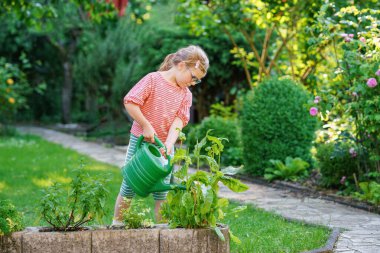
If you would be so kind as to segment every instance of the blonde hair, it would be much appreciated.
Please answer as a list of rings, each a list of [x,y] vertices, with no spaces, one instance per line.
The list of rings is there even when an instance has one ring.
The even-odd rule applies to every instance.
[[[181,48],[175,53],[170,54],[166,56],[164,60],[160,66],[159,71],[166,71],[170,69],[174,66],[181,62],[183,62],[187,65],[192,67],[199,68],[205,75],[207,72],[207,70],[209,66],[209,61],[207,56],[203,49],[198,46],[192,45],[189,46],[184,48]]]

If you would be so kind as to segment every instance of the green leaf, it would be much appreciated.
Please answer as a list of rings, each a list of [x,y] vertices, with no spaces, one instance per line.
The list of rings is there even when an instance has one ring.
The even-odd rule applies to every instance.
[[[206,135],[199,143],[197,141],[197,143],[194,147],[194,152],[193,150],[194,157],[198,158],[200,154],[201,149],[204,147],[205,144],[206,146],[207,140],[206,136],[207,137]]]
[[[214,193],[211,188],[209,188],[204,195],[204,202],[201,208],[201,214],[205,215],[209,213],[211,209],[213,203],[214,197]]]
[[[222,208],[225,207],[227,207],[229,204],[229,200],[225,198],[221,198],[219,199],[218,200],[218,206]]]
[[[206,160],[208,163],[210,167],[210,170],[214,172],[218,171],[219,167],[218,163],[215,160],[215,159],[209,156],[204,155],[200,155],[199,158],[202,159]]]
[[[241,244],[241,240],[237,237],[234,235],[233,234],[231,230],[229,230],[229,234],[232,241],[237,244]]]
[[[222,176],[220,179],[221,182],[225,185],[231,190],[235,192],[243,192],[249,189],[249,187],[245,184],[243,183],[239,180],[232,178],[228,176]]]
[[[212,227],[212,228],[220,239],[223,241],[225,241],[225,238],[223,234],[219,228],[217,227]]]
[[[222,172],[226,175],[234,175],[241,172],[243,169],[243,165],[239,167],[229,166],[222,169],[221,168],[221,172]]]

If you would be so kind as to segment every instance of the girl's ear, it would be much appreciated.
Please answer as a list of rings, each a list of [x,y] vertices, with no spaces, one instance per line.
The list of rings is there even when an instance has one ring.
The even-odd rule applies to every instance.
[[[181,71],[185,69],[186,67],[186,63],[182,61],[177,64],[177,68]]]

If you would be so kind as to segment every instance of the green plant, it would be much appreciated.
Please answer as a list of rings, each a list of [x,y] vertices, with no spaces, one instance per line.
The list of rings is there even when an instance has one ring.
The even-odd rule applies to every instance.
[[[272,160],[271,158],[270,163],[275,166],[274,167],[266,168],[264,178],[270,181],[277,179],[288,181],[289,180],[293,181],[297,181],[300,177],[304,177],[308,176],[308,173],[307,168],[310,164],[306,162],[299,158],[295,158],[287,157],[285,160],[285,165],[282,161],[278,160]]]
[[[264,175],[264,169],[270,166],[269,160],[274,159],[285,160],[286,156],[295,157],[299,157],[311,164],[311,156],[310,151],[316,127],[316,119],[311,117],[308,112],[304,107],[310,96],[302,86],[289,79],[269,79],[259,84],[253,91],[248,92],[245,98],[240,120],[242,129],[243,155],[245,169],[250,173],[254,175]]]
[[[343,142],[333,143],[319,144],[317,147],[317,151],[316,156],[321,174],[321,185],[327,187],[342,187],[342,178],[345,178],[346,181],[354,182],[354,174],[359,175],[357,163],[357,156],[352,152],[350,154],[350,149],[352,151],[353,145]]]
[[[240,137],[240,128],[237,119],[226,119],[219,116],[210,116],[203,119],[201,123],[190,130],[187,141],[188,145],[192,146],[196,145],[197,141],[204,137],[209,129],[213,129],[213,133],[217,136],[222,136],[228,139],[228,142],[224,146],[224,151],[221,157],[221,164],[226,165],[242,165],[242,151]]]
[[[152,227],[154,223],[152,219],[148,218],[148,216],[150,212],[150,208],[146,208],[144,205],[144,200],[142,199],[137,199],[135,198],[131,200],[126,198],[126,202],[131,206],[127,209],[123,211],[123,220],[126,229],[148,228]]]
[[[380,73],[380,48],[378,39],[376,35],[380,32],[378,25],[379,21],[380,10],[371,6],[351,5],[340,8],[334,4],[325,2],[315,22],[312,34],[321,32],[325,35],[310,39],[313,43],[320,45],[333,42],[333,47],[329,53],[331,57],[328,71],[320,71],[326,76],[319,82],[324,83],[320,88],[318,94],[319,99],[312,106],[321,113],[319,114],[327,127],[336,120],[342,119],[346,122],[349,122],[347,130],[352,136],[357,151],[358,171],[361,175],[368,172],[380,170],[380,116],[379,112],[380,108],[379,98],[380,92],[378,85]],[[371,164],[367,163],[370,159]]]
[[[3,235],[8,235],[14,232],[22,230],[24,228],[23,221],[23,214],[17,211],[14,205],[8,200],[0,200],[0,236]]]
[[[68,188],[61,184],[55,183],[43,191],[44,195],[41,200],[40,205],[40,212],[43,219],[52,226],[54,231],[67,231],[78,230],[82,225],[95,219],[100,223],[105,213],[104,207],[107,195],[107,190],[103,184],[108,180],[91,178],[81,169],[79,169],[76,175],[71,181],[69,190]]]
[[[177,190],[169,192],[167,198],[167,202],[163,203],[162,210],[163,217],[167,219],[171,227],[198,228],[211,227],[223,241],[224,237],[217,225],[217,222],[225,217],[224,209],[228,206],[228,200],[223,198],[218,199],[219,188],[218,183],[221,182],[234,192],[241,192],[247,190],[248,186],[229,176],[237,173],[238,169],[231,167],[220,171],[220,157],[224,147],[222,143],[222,138],[211,136],[209,130],[201,141],[195,145],[193,153],[189,155],[187,151],[181,147],[177,151],[173,159],[173,163],[183,163],[182,167],[174,175],[179,179],[181,184],[186,185],[186,191]],[[209,167],[210,172],[203,171],[199,170],[199,164],[200,160],[206,161]],[[194,161],[197,165],[197,172],[188,176],[188,168]],[[246,207],[238,207],[231,212],[238,212]],[[208,153],[205,155],[200,154],[203,148]],[[238,243],[239,240],[231,234],[231,238]],[[184,136],[179,136],[183,140]]]
[[[217,116],[221,117],[225,119],[229,119],[233,120],[237,118],[236,107],[236,100],[234,100],[234,104],[229,106],[224,105],[224,103],[222,102],[215,103],[211,105],[210,114],[212,116]]]
[[[361,192],[355,192],[353,196],[361,200],[364,200],[369,202],[377,206],[380,204],[380,184],[374,181],[369,181],[371,182],[360,182],[359,185]]]
[[[26,78],[26,74],[24,73],[22,69],[27,69],[31,67],[24,53],[20,56],[20,60],[22,63],[22,68],[18,65],[7,62],[5,58],[1,57],[0,60],[0,112],[2,116],[0,119],[0,123],[7,123],[7,121],[12,120],[15,114],[19,109],[28,107],[26,103],[26,96],[34,90],[41,93],[45,86],[42,84],[35,88],[31,87]]]

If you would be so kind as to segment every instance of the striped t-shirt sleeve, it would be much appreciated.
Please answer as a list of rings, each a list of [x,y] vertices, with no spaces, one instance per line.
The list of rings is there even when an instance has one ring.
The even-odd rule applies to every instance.
[[[152,79],[151,74],[148,74],[139,81],[128,93],[124,98],[124,104],[126,104],[130,102],[137,104],[141,106],[144,105],[144,104],[146,100],[149,96],[151,92],[152,88]]]
[[[190,119],[190,109],[192,105],[192,96],[191,92],[187,92],[186,96],[183,101],[178,111],[177,112],[176,116],[180,118],[181,119],[183,123],[183,127],[187,125]]]

